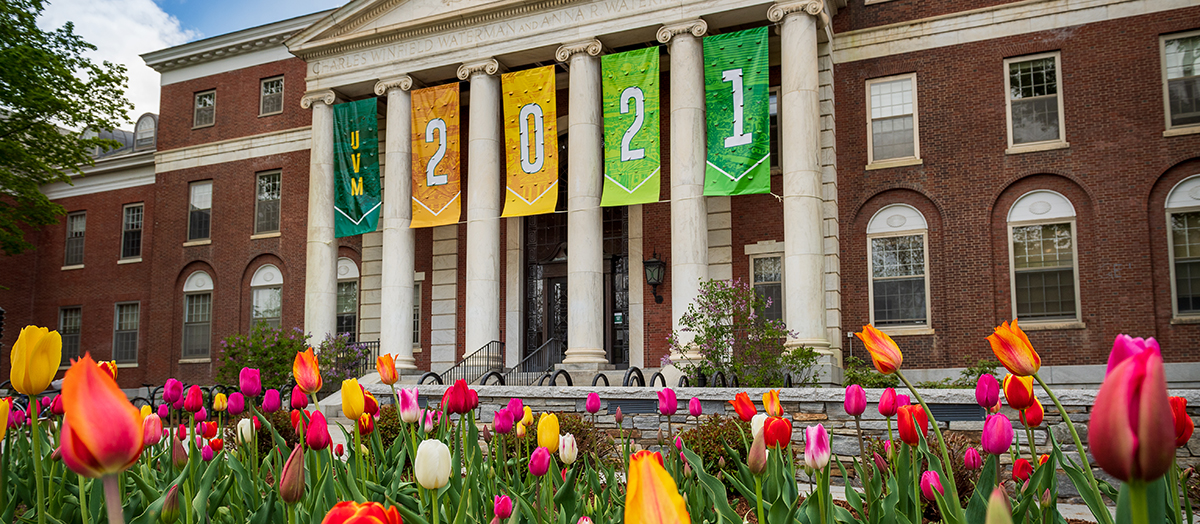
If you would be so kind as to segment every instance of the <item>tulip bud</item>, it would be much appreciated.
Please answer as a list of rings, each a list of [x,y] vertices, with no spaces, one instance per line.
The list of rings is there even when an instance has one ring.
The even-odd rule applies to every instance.
[[[61,394],[57,394],[52,400],[50,406],[52,414],[60,416],[65,413],[63,407]]]
[[[188,435],[188,430],[186,426],[182,424],[180,424],[177,429],[176,434],[176,438],[181,441],[186,440]]]
[[[224,412],[227,408],[227,396],[223,393],[217,393],[213,398],[213,403],[212,403],[214,411],[219,412]]]
[[[886,388],[878,403],[878,412],[885,417],[894,417],[897,411],[896,393],[894,388]]]
[[[1040,498],[1040,505],[1043,507],[1049,507],[1053,502],[1051,493],[1049,489],[1045,489]]]
[[[357,379],[351,378],[343,381],[341,388],[341,404],[343,412],[347,419],[352,420],[357,420],[365,411],[365,399],[361,388],[358,383]]]
[[[179,486],[177,484],[171,486],[166,493],[159,516],[159,520],[161,524],[173,524],[179,519],[180,513]]]
[[[266,391],[262,404],[262,409],[269,414],[279,410],[282,406],[280,392],[275,389],[270,389]]]
[[[400,400],[399,411],[401,420],[406,423],[414,423],[420,421],[420,409],[418,403],[418,392],[416,388],[399,389],[399,402]]]
[[[888,470],[887,464],[883,457],[877,452],[873,456],[877,469],[881,472]]]
[[[156,414],[152,414],[143,419],[143,446],[152,446],[158,444],[161,440],[163,434],[162,421]]]
[[[309,448],[319,451],[328,447],[331,443],[331,438],[328,429],[326,419],[322,412],[318,410],[312,414],[309,426],[306,433],[306,442]]]
[[[513,415],[506,409],[501,409],[501,410],[494,412],[493,426],[498,434],[506,434],[512,431],[513,427]]]
[[[577,457],[578,451],[577,443],[575,437],[569,433],[568,434],[560,436],[559,448],[558,452],[561,460],[568,466],[574,463]]]
[[[683,470],[685,478],[691,478],[693,474],[693,470],[690,466],[690,464],[685,461]]]
[[[535,476],[540,477],[546,474],[549,468],[549,464],[551,459],[549,450],[544,447],[538,447],[531,455],[528,468],[531,474]]]
[[[305,486],[305,474],[303,448],[297,443],[281,471],[279,489],[280,497],[285,503],[294,504],[303,498]]]
[[[924,497],[928,500],[932,501],[936,500],[932,490],[936,489],[939,494],[944,494],[944,489],[940,481],[940,478],[937,472],[933,471],[926,471],[921,475],[920,482],[920,488]]]
[[[418,447],[414,464],[414,475],[420,485],[426,489],[439,489],[448,483],[451,472],[451,457],[449,448],[439,440],[428,439],[421,442]]]
[[[585,410],[589,413],[593,414],[597,413],[600,409],[601,405],[600,399],[598,393],[592,392],[587,395],[585,403]]]
[[[589,517],[585,515],[580,517],[576,524],[593,524],[593,521]]]
[[[726,465],[726,463],[724,457],[719,457],[718,464],[719,469],[724,469]]]
[[[423,428],[424,432],[427,434],[432,432],[435,426],[434,421],[434,412],[430,410],[426,410],[424,415]],[[523,436],[523,429],[522,432],[520,436]]]
[[[846,388],[845,393],[844,407],[847,414],[856,417],[861,416],[866,407],[866,399],[865,392],[861,386],[857,384],[852,384]]]
[[[336,456],[341,458],[344,454],[344,448],[343,444],[340,444],[340,443],[335,446],[334,451]]]
[[[157,415],[161,418],[159,419],[164,419],[169,418],[170,414],[170,405],[163,403],[165,404],[159,404],[157,408]]]
[[[195,413],[203,409],[203,393],[198,385],[192,385],[188,390],[184,402],[184,409],[190,412]]]
[[[698,417],[702,415],[703,411],[701,402],[697,397],[692,397],[689,401],[689,415],[693,417]]]
[[[978,452],[973,448],[968,448],[964,454],[964,466],[969,470],[976,470],[982,468],[982,459]]]
[[[983,374],[978,377],[976,388],[976,397],[978,405],[986,409],[988,409],[995,405],[999,399],[999,383],[995,377],[991,374]]]
[[[177,439],[172,439],[172,463],[176,469],[180,469],[187,465],[188,460],[188,456],[184,448],[181,440]]]
[[[492,439],[492,434],[487,425],[484,425],[480,434],[484,442],[490,443]]]
[[[752,445],[748,453],[747,460],[747,465],[752,474],[757,476],[762,474],[765,470],[767,465],[767,455],[765,439],[761,433],[754,437]]]
[[[508,519],[511,515],[513,511],[513,501],[506,495],[498,495],[494,497],[494,516],[502,520]]]
[[[619,425],[623,422],[623,413],[622,415],[621,407],[618,406],[614,418],[616,423]]]
[[[1117,337],[1109,358],[1107,374],[1095,399],[1089,423],[1089,447],[1098,465],[1110,474],[1124,482],[1135,480],[1152,481],[1165,474],[1175,461],[1176,433],[1167,387],[1163,362],[1158,344],[1154,339],[1133,338],[1122,334]]]
[[[294,386],[291,394],[290,405],[292,409],[304,409],[308,407],[309,401],[308,397],[299,386]]]
[[[259,370],[243,367],[239,374],[239,389],[244,395],[252,398],[257,397],[262,391],[262,385]]]
[[[181,382],[174,378],[170,378],[164,383],[163,398],[166,403],[173,404],[181,399],[183,390]]]
[[[62,458],[62,447],[60,446],[56,448],[50,457],[52,461],[60,461]]]
[[[254,431],[257,432],[261,430],[261,423],[258,418],[257,416],[252,416],[251,419],[253,423]]]

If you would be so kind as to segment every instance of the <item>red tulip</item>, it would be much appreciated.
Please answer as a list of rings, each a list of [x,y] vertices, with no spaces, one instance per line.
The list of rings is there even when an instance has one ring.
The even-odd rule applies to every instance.
[[[478,404],[478,400],[477,393],[470,389],[465,380],[460,379],[455,382],[456,383],[445,391],[443,398],[443,409],[448,414],[465,414],[475,409]]]
[[[1194,422],[1188,415],[1186,411],[1187,399],[1182,397],[1169,397],[1169,401],[1172,413],[1176,438],[1175,442],[1177,447],[1182,447],[1187,445],[1194,431]]]
[[[363,388],[364,404],[364,413],[370,414],[372,416],[378,415],[379,411],[379,404],[376,398],[369,392]],[[359,388],[362,388],[361,384]]]
[[[899,434],[902,441],[910,445],[915,446],[919,444],[921,438],[926,437],[928,430],[928,419],[923,407],[919,405],[901,406],[898,412],[898,420]]]
[[[1043,405],[1035,397],[1033,400],[1033,404],[1021,411],[1020,416],[1023,424],[1028,427],[1032,428],[1040,426],[1043,421],[1045,412]]]
[[[363,413],[359,418],[357,422],[357,428],[360,436],[366,437],[374,431],[374,419],[370,413]]]
[[[1116,346],[1110,356],[1109,371],[1095,399],[1089,426],[1089,446],[1101,468],[1120,480],[1127,482],[1133,479],[1152,481],[1166,473],[1174,459],[1176,434],[1167,393],[1163,364],[1157,343],[1151,337],[1139,346],[1119,353]],[[1118,341],[1135,347],[1139,339],[1118,336]]]
[[[336,456],[339,457],[343,456],[344,452],[344,448],[343,444],[340,444],[340,443],[335,446],[334,451]]]
[[[331,444],[331,438],[328,429],[326,419],[322,412],[318,410],[312,414],[309,426],[306,433],[306,442],[309,448],[319,451],[324,449]]]
[[[1029,376],[1021,376],[1010,374],[1005,377],[1003,383],[1003,388],[1006,400],[1011,408],[1020,411],[1032,405],[1035,400],[1032,384],[1034,379]]]
[[[793,426],[792,421],[779,417],[770,417],[765,421],[763,432],[766,445],[771,448],[785,447],[790,445]]]
[[[749,422],[757,413],[756,407],[750,399],[746,392],[741,392],[735,395],[735,399],[729,402],[734,408],[739,418],[745,422]]]
[[[291,408],[294,410],[307,408],[309,404],[309,398],[298,385],[293,388],[290,400]]]
[[[192,385],[187,391],[184,401],[184,409],[192,413],[199,412],[203,407],[203,393],[198,385]]]
[[[385,510],[383,506],[376,502],[369,502],[362,504],[358,504],[352,501],[346,501],[337,503],[326,515],[321,524],[402,524],[401,516],[395,507],[389,507]]]
[[[61,434],[62,459],[70,469],[83,476],[95,478],[124,471],[138,459],[144,446],[143,426],[140,411],[131,404],[110,375],[100,370],[88,354],[71,365],[63,380],[64,418]]]
[[[214,438],[209,441],[209,445],[215,452],[219,452],[223,450],[223,439],[218,438]]]
[[[1021,458],[1015,461],[1012,468],[1012,478],[1019,483],[1028,480],[1033,471],[1033,467],[1027,459]]]
[[[894,388],[886,388],[879,401],[878,408],[880,415],[889,418],[896,415],[898,409],[896,392]]]

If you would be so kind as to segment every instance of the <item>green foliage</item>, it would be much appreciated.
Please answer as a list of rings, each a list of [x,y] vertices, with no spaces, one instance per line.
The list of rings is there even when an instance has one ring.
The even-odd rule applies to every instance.
[[[256,368],[260,370],[261,378],[264,388],[282,388],[291,380],[294,355],[307,349],[309,336],[304,334],[299,328],[277,329],[260,322],[253,327],[249,335],[235,334],[222,340],[222,355],[216,378],[219,383],[228,384],[238,384],[240,370],[244,367]],[[291,391],[281,390],[285,403]]]
[[[791,374],[793,386],[798,387],[815,384],[816,353],[811,348],[797,347],[789,351],[785,344],[789,337],[795,338],[782,321],[766,319],[760,315],[772,302],[756,292],[750,285],[738,279],[730,280],[708,280],[701,283],[699,295],[680,319],[681,330],[671,334],[668,341],[674,353],[700,355],[698,360],[673,363],[684,373],[694,377],[702,374],[708,378],[720,371],[728,377],[736,376],[741,387],[778,387],[784,385],[786,375]],[[691,343],[685,343],[685,333],[695,336]]]
[[[735,417],[724,417],[715,415],[701,416],[698,424],[691,426],[678,433],[689,448],[703,459],[709,472],[715,476],[719,471],[723,473],[722,478],[738,475],[738,461],[727,454],[726,446],[735,451],[743,462],[747,453],[746,444],[751,441],[750,424]]]
[[[84,137],[83,129],[108,130],[127,122],[131,105],[124,97],[126,86],[125,67],[108,62],[97,65],[84,55],[96,48],[74,33],[72,23],[44,32],[37,23],[46,3],[42,0],[10,0],[0,4],[0,134],[0,191],[9,198],[0,199],[0,249],[7,255],[16,255],[34,246],[24,238],[23,226],[38,227],[55,223],[65,211],[40,192],[39,186],[53,182],[70,183],[70,173],[81,174],[78,166],[92,164],[92,149],[114,147],[115,141]]]
[[[872,363],[850,355],[844,359],[844,372],[843,385],[857,384],[864,388],[879,388],[898,387],[900,383],[899,379],[895,374],[887,375],[880,373],[874,368]]]
[[[591,460],[602,459],[614,464],[620,464],[616,459],[619,454],[616,444],[612,436],[597,428],[592,421],[591,415],[584,415],[573,413],[565,413],[561,412],[556,414],[559,420],[561,434],[571,434],[575,437],[579,453],[580,460],[587,456]]]
[[[360,378],[360,367],[364,361],[368,361],[367,369],[374,369],[374,356],[369,348],[365,345],[350,342],[348,334],[344,333],[327,334],[325,339],[315,348],[315,352],[323,380],[322,392],[327,393],[339,390],[343,381],[352,378]]]
[[[981,359],[974,365],[966,368],[960,372],[960,378],[952,380],[948,378],[937,381],[921,381],[916,384],[917,388],[938,389],[972,389],[976,387],[977,381],[979,376],[985,374],[991,374],[996,375],[1001,363],[996,361]]]

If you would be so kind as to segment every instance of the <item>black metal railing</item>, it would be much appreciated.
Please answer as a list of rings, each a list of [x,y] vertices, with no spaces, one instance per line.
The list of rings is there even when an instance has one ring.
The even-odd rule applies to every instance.
[[[531,385],[547,373],[553,370],[554,366],[562,362],[564,357],[564,345],[558,338],[552,338],[527,356],[518,364],[504,373],[504,385]]]
[[[454,366],[442,373],[440,377],[443,384],[452,384],[459,380],[465,380],[468,384],[473,383],[483,376],[492,371],[503,371],[503,357],[504,343],[499,341],[491,341],[476,351],[466,356]]]

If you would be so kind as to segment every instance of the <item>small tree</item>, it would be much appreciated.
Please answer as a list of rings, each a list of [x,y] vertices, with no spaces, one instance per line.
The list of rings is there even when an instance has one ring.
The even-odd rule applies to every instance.
[[[797,347],[789,351],[785,344],[789,337],[795,338],[782,321],[766,319],[760,314],[771,305],[771,300],[760,295],[748,284],[739,279],[731,280],[710,280],[702,282],[699,295],[680,320],[681,330],[673,333],[668,339],[672,351],[683,354],[697,354],[701,357],[696,361],[674,363],[685,374],[696,378],[699,374],[709,377],[719,371],[729,377],[736,376],[741,386],[752,387],[783,386],[786,375],[791,374],[794,387],[816,383],[813,368],[816,362],[815,352],[811,348]],[[691,344],[683,343],[682,333],[695,334]]]
[[[281,388],[292,379],[292,366],[296,353],[307,350],[309,336],[299,328],[285,329],[273,328],[260,321],[254,326],[249,334],[234,334],[222,340],[222,360],[217,373],[217,379],[220,383],[231,385],[238,383],[240,370],[244,367],[259,369],[262,382],[266,388]],[[290,390],[282,393],[290,395]]]

